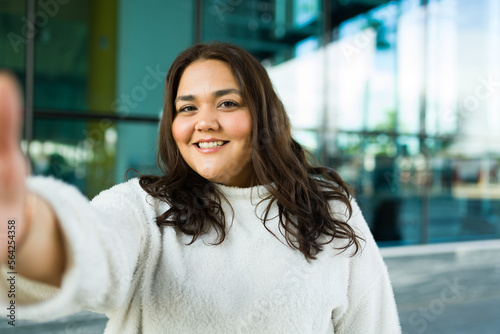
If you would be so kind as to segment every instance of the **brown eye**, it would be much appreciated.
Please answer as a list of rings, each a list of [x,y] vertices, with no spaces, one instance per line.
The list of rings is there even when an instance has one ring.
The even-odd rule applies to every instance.
[[[193,106],[187,105],[189,106],[185,106],[179,109],[178,112],[190,112],[195,110],[197,109]]]
[[[220,103],[219,107],[228,108],[238,107],[239,105],[236,103],[232,101],[224,101]]]

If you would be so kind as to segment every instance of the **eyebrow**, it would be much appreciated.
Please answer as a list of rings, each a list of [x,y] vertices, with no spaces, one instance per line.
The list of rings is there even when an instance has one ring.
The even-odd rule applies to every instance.
[[[228,88],[230,89],[226,89],[218,90],[212,93],[212,96],[216,97],[220,97],[233,93],[242,96],[242,92],[238,90],[233,88]],[[174,104],[175,103],[179,101],[193,101],[196,99],[195,95],[181,95],[183,96],[179,96],[174,100]]]

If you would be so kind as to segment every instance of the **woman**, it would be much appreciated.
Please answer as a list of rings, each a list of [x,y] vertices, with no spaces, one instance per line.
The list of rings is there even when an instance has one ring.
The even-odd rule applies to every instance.
[[[89,202],[71,187],[51,179],[29,177],[26,206],[23,193],[7,200],[16,201],[18,217],[27,216],[27,226],[18,237],[22,240],[17,262],[35,261],[38,268],[17,270],[33,281],[23,285],[23,315],[44,319],[86,309],[104,313],[109,317],[106,333],[400,333],[399,322],[387,271],[371,234],[347,186],[333,170],[311,166],[301,147],[292,139],[287,115],[264,69],[257,60],[241,49],[226,44],[195,45],[178,56],[167,73],[164,110],[159,135],[159,162],[163,172],[162,176],[143,176],[106,190]],[[46,235],[40,238],[35,230],[45,225]],[[10,160],[4,153],[2,164]],[[23,188],[19,180],[15,187]]]

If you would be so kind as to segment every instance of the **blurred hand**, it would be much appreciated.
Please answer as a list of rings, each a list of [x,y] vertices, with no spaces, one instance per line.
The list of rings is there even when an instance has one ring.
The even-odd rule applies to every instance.
[[[0,263],[6,263],[10,256],[12,261],[12,250],[9,255],[9,244],[12,246],[15,241],[16,250],[18,251],[19,240],[22,240],[26,231],[26,222],[25,205],[27,192],[25,186],[25,178],[27,174],[27,164],[20,147],[20,140],[22,109],[22,104],[21,93],[18,85],[14,78],[9,74],[0,72]]]

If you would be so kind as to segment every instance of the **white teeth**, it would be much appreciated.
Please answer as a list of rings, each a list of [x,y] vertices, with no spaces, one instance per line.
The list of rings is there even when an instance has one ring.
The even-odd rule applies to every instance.
[[[198,145],[201,148],[213,148],[222,146],[225,143],[222,141],[217,141],[213,142],[199,142]]]

